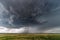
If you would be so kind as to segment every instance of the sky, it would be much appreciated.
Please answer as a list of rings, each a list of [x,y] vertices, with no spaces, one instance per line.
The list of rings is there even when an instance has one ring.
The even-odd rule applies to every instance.
[[[0,0],[0,33],[60,33],[60,0]]]

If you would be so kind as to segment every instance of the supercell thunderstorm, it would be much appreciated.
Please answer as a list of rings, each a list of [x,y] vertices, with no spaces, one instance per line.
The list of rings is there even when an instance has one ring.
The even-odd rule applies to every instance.
[[[60,0],[0,0],[0,33],[60,33],[60,28],[59,30],[60,26],[60,17],[59,19],[60,15],[60,11],[59,13],[60,9],[60,3],[59,5],[60,1]]]

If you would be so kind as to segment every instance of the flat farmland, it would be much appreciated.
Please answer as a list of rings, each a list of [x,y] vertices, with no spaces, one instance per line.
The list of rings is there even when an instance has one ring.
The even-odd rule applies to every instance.
[[[2,33],[0,35],[0,40],[60,40],[60,34],[47,34],[49,33],[45,34],[17,34],[15,33],[16,34],[9,33],[11,34],[5,33],[6,34]]]

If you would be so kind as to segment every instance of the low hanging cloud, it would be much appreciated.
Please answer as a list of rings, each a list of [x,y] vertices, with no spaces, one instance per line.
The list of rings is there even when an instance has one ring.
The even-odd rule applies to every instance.
[[[34,1],[30,0],[0,0],[0,33],[60,33],[60,1],[58,0],[59,1],[55,0],[32,0]]]
[[[58,28],[54,28],[49,30],[45,30],[44,33],[60,33],[60,27],[56,27]]]
[[[8,28],[1,26],[0,27],[0,33],[23,33],[25,31],[25,27],[17,29],[18,28]]]
[[[38,28],[34,27],[28,27],[16,28],[8,28],[1,26],[0,27],[0,33],[60,33],[60,27],[47,30],[41,31],[42,30],[38,30]]]
[[[36,29],[38,28],[32,27],[27,27],[15,28],[9,28],[1,26],[0,27],[0,33],[37,33],[41,30]]]

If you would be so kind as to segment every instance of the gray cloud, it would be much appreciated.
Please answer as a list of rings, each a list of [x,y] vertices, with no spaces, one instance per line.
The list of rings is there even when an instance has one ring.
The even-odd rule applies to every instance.
[[[54,29],[53,31],[55,31],[56,27],[60,27],[60,0],[0,0],[0,26],[7,29],[8,30],[10,29],[11,31],[9,31],[9,32],[7,31],[6,32],[10,33],[10,32],[12,33],[14,30],[18,30],[16,32],[13,33],[41,33],[41,32],[44,33],[46,29],[48,31],[48,30],[51,30]],[[24,32],[21,32],[21,30]],[[25,28],[26,27],[26,28]],[[10,28],[11,28],[11,29]],[[21,29],[22,28],[22,29]],[[55,28],[55,29],[54,29]],[[5,30],[5,29],[4,30]]]

